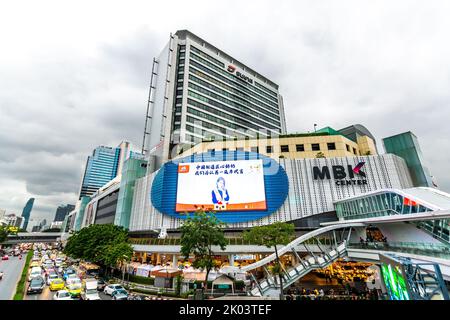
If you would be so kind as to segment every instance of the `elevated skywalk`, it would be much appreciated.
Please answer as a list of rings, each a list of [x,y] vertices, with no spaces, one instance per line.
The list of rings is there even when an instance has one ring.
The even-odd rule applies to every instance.
[[[419,213],[407,214],[401,214],[394,216],[383,216],[325,223],[323,227],[310,232],[295,239],[288,244],[278,249],[278,255],[281,256],[288,253],[292,253],[295,257],[295,265],[289,269],[282,268],[282,273],[283,285],[287,287],[294,283],[312,270],[320,268],[325,268],[333,262],[340,258],[348,256],[350,235],[353,228],[363,228],[374,223],[386,223],[410,221],[424,221],[450,218],[450,210],[439,210]],[[404,243],[401,245],[393,242],[391,247],[387,244],[381,244],[376,248],[377,254],[373,261],[378,261],[378,254],[384,252],[390,252],[394,251],[401,255],[406,256],[419,257],[419,260],[436,262],[434,260],[450,262],[447,258],[449,246],[443,244],[438,246],[434,243],[433,247],[418,243],[414,244],[410,243]],[[277,277],[273,275],[267,270],[267,266],[276,261],[276,255],[274,253],[248,266],[230,268],[238,272],[246,272],[262,267],[266,274],[266,278],[259,282],[253,276],[254,286],[250,292],[251,295],[260,296],[278,296],[280,288]],[[322,246],[318,242],[321,253],[314,253],[308,250],[310,255],[302,259],[295,249],[300,245],[304,244],[307,250],[306,242],[324,235],[334,238],[332,245]],[[349,248],[358,249],[365,251],[373,251],[374,248],[362,247],[358,248],[358,244],[352,244]],[[444,263],[445,270],[447,264]]]

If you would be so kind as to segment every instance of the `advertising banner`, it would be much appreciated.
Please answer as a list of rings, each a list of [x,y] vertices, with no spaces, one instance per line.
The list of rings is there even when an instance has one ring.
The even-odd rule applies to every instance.
[[[263,165],[262,160],[241,160],[237,161],[221,161],[205,162],[183,163],[178,164],[177,198],[176,207],[176,212],[191,212],[201,208],[205,210],[224,211],[259,210],[266,210],[266,203],[264,183]]]

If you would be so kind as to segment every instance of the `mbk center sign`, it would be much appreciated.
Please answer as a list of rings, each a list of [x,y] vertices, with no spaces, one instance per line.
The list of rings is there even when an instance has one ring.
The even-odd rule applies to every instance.
[[[319,167],[314,165],[313,170],[313,180],[329,180],[333,177],[335,181],[336,185],[340,186],[355,185],[367,185],[366,174],[360,169],[364,166],[365,162],[361,162],[353,168],[350,164],[346,167],[339,165],[334,165],[330,167],[326,166]]]

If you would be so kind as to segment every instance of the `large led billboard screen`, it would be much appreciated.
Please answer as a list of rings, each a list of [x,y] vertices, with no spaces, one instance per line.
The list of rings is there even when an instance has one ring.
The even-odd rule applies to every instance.
[[[401,263],[391,258],[384,255],[380,255],[381,269],[384,284],[387,292],[389,296],[390,300],[410,300],[410,294],[408,289],[408,285],[405,274],[403,269],[404,267]]]
[[[267,210],[266,203],[264,181],[263,166],[262,159],[257,160],[220,161],[206,162],[178,163],[178,172],[176,212],[191,212],[201,208],[205,210],[226,211]]]

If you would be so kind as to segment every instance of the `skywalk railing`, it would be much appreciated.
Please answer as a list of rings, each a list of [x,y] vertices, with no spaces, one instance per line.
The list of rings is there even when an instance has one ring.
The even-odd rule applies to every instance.
[[[181,238],[168,238],[164,239],[154,238],[135,238],[129,240],[131,244],[138,245],[181,245]],[[237,237],[235,238],[226,238],[227,242],[227,245],[257,245],[249,241],[245,241],[243,238]],[[329,238],[319,238],[320,245],[333,245],[333,239]],[[303,242],[307,244],[313,244],[311,245],[317,244],[317,240],[313,239],[310,239]]]
[[[450,259],[450,246],[444,244],[436,243],[412,242],[369,242],[367,243],[349,243],[348,246],[349,249],[363,249],[376,250],[391,251],[422,255],[435,257],[437,258]]]

